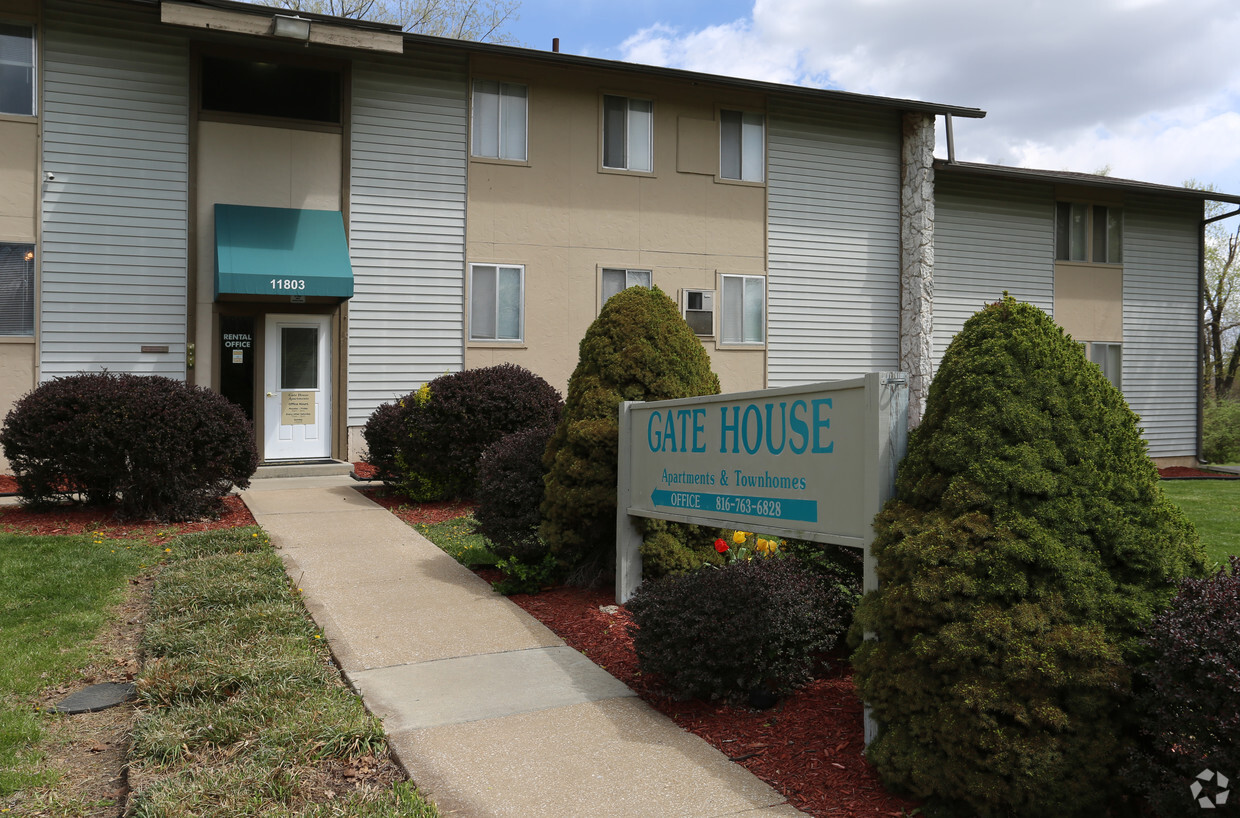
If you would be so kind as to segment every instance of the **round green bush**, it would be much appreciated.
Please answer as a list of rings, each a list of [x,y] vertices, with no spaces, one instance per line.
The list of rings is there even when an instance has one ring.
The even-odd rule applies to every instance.
[[[400,469],[398,459],[399,451],[398,442],[400,438],[404,413],[402,406],[403,402],[412,399],[412,394],[395,402],[383,403],[373,411],[363,428],[363,437],[367,445],[367,450],[363,460],[376,469],[375,478],[386,481],[395,481],[399,479]]]
[[[1185,580],[1170,607],[1152,621],[1143,639],[1150,661],[1139,669],[1134,685],[1133,712],[1140,714],[1138,740],[1124,774],[1132,789],[1144,796],[1159,816],[1200,816],[1203,806],[1190,796],[1189,786],[1206,769],[1240,778],[1240,638],[1240,556],[1230,557],[1230,571],[1222,567],[1211,578]],[[1217,790],[1201,793],[1215,806]]]
[[[199,518],[217,512],[222,498],[233,486],[246,487],[257,466],[253,427],[241,408],[216,392],[165,377],[101,373],[60,378],[44,383],[17,402],[0,428],[0,442],[14,470],[20,494],[27,503],[42,508],[81,496],[86,503],[118,505],[118,516],[173,521]]]
[[[608,300],[580,343],[578,364],[570,379],[564,413],[547,447],[544,462],[547,473],[540,535],[563,566],[573,571],[575,580],[588,584],[600,578],[614,562],[618,431],[618,410],[620,402],[671,399],[719,393],[719,380],[710,367],[710,359],[697,337],[684,321],[675,303],[657,288],[630,287]]]
[[[706,567],[687,573],[641,584],[626,606],[635,621],[630,631],[642,672],[659,675],[674,694],[711,699],[743,696],[762,686],[775,693],[787,692],[812,680],[812,671],[845,630],[849,605],[835,582],[793,558],[758,558],[721,567]]]
[[[856,685],[882,727],[868,752],[884,781],[946,813],[976,816],[1099,815],[1116,786],[1130,675],[1126,665],[1140,655],[1140,629],[1171,600],[1178,580],[1201,571],[1204,558],[1191,525],[1163,495],[1132,411],[1081,349],[1040,310],[1006,297],[972,317],[949,346],[931,386],[924,421],[913,433],[897,479],[897,494],[875,521],[879,590],[864,597],[857,611],[858,628],[878,635],[855,653]]]

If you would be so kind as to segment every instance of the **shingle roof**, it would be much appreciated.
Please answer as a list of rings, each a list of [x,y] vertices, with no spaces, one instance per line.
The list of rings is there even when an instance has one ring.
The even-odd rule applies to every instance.
[[[1024,168],[978,163],[958,162],[936,159],[934,165],[936,173],[943,173],[1036,181],[1087,186],[1207,201],[1217,201],[1240,205],[1240,194],[1204,191],[1180,186],[1172,186],[1087,173]]]

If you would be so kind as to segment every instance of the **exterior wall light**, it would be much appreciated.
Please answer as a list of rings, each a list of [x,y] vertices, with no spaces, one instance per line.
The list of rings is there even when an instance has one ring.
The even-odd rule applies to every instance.
[[[308,41],[310,34],[311,21],[297,16],[274,15],[273,36],[302,41]]]

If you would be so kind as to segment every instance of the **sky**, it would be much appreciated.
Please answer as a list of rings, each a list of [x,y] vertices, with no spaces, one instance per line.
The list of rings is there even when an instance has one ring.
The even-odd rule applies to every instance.
[[[1240,196],[1240,3],[1235,0],[722,0],[522,0],[518,19],[508,30],[525,47],[550,50],[552,37],[560,37],[562,52],[789,84],[979,108],[987,112],[985,119],[953,119],[954,140],[958,160],[1093,173],[1109,166],[1111,176],[1178,186],[1191,179]],[[941,124],[936,155],[947,155]]]

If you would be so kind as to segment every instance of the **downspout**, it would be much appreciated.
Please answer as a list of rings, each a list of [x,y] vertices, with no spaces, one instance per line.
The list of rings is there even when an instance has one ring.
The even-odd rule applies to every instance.
[[[1197,360],[1198,380],[1196,460],[1200,463],[1206,463],[1203,453],[1204,399],[1205,376],[1204,363],[1207,342],[1204,325],[1204,313],[1200,306],[1204,304],[1206,286],[1205,275],[1206,229],[1210,224],[1240,215],[1240,207],[1236,211],[1202,219],[1199,234],[1199,266],[1198,321],[1199,325],[1198,342],[1199,346]]]

